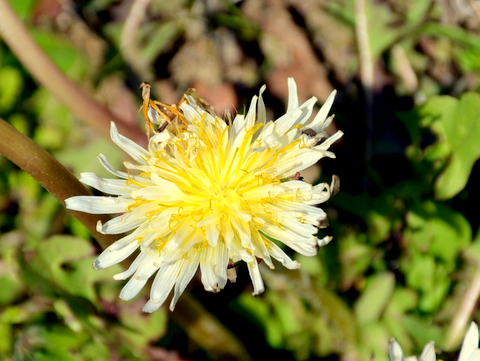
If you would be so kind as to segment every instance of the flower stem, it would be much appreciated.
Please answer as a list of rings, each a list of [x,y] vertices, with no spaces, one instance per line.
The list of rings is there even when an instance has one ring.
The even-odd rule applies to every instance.
[[[65,205],[64,200],[69,197],[79,195],[90,195],[90,193],[75,177],[72,173],[35,142],[20,132],[4,120],[0,118],[0,152],[18,166],[28,173],[36,180],[61,203]],[[107,221],[109,217],[71,211],[73,215],[84,224],[89,231],[102,247],[106,247],[115,241],[116,237],[109,235],[100,234],[96,230],[96,225],[98,220]]]

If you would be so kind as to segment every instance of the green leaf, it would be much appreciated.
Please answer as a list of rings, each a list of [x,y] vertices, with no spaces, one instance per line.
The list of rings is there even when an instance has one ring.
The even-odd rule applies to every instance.
[[[8,354],[10,353],[12,346],[11,340],[13,335],[11,334],[13,333],[12,326],[9,322],[5,322],[4,320],[0,319],[0,357],[3,355]]]
[[[342,265],[346,265],[342,269],[342,283],[345,285],[351,285],[359,278],[363,278],[363,275],[366,270],[371,264],[375,255],[375,251],[373,247],[361,243],[363,238],[367,237],[363,234],[357,234],[353,232],[350,232],[345,235],[339,243],[340,251],[340,258]]]
[[[25,19],[31,14],[32,10],[32,8],[36,5],[36,1],[34,0],[24,0],[20,1],[16,0],[9,0],[9,2],[13,8],[15,12],[20,18]]]
[[[312,314],[307,314],[307,319],[311,320],[314,331],[316,331],[314,334],[316,342],[313,346],[317,354],[322,355],[327,355],[333,352],[341,353],[345,348],[352,347],[356,340],[356,333],[357,327],[354,316],[351,310],[337,294],[322,287],[316,287],[312,285],[310,302],[313,309],[317,311]]]
[[[22,293],[23,287],[15,278],[10,275],[0,275],[0,288],[3,292],[0,292],[0,305],[4,305],[8,304],[12,302]]]
[[[431,289],[431,285],[434,281],[435,262],[432,256],[428,255],[423,255],[419,253],[413,253],[408,262],[409,263],[404,265],[406,266],[405,272],[407,285],[415,289],[426,292]]]
[[[122,335],[138,348],[142,348],[148,345],[152,341],[160,339],[165,334],[167,325],[167,312],[164,307],[150,314],[141,313],[139,308],[134,305],[127,305],[121,308],[119,318],[122,322],[122,326],[118,331]]]
[[[430,22],[429,23],[421,27],[417,30],[417,34],[426,34],[431,35],[437,37],[444,37],[454,41],[462,45],[467,48],[477,49],[480,50],[479,36],[475,33],[468,31],[459,26],[448,25],[440,23]]]
[[[0,69],[0,111],[10,110],[14,104],[22,89],[23,85],[23,81],[22,76],[19,70],[15,68],[11,67],[4,67]]]
[[[452,209],[443,203],[432,201],[426,201],[421,204],[415,204],[411,206],[406,218],[408,227],[404,232],[404,236],[410,246],[415,249],[421,252],[426,252],[440,259],[449,267],[453,270],[455,266],[455,262],[460,252],[470,244],[472,236],[471,226],[462,214]]]
[[[418,348],[417,353],[420,353],[422,347],[428,342],[433,340],[438,344],[443,338],[442,332],[439,328],[434,325],[430,319],[424,320],[407,314],[404,318],[404,323],[409,332],[417,342]]]
[[[468,72],[472,71],[477,72],[480,70],[480,49],[476,48],[471,48],[463,49],[463,47],[460,51],[459,57],[460,63],[465,70],[465,72]]]
[[[418,252],[414,252],[406,262],[402,264],[406,278],[406,281],[409,286],[420,291],[420,299],[418,309],[424,312],[432,312],[439,308],[448,293],[451,282],[449,277],[449,273],[444,264],[435,262],[435,258],[429,254],[422,254]]]
[[[41,120],[41,122],[35,130],[33,140],[40,144],[42,147],[48,150],[54,149],[58,149],[64,146],[66,142],[66,138],[71,131],[74,123],[70,110],[55,98],[46,89],[42,88],[37,90],[32,98],[35,110],[38,114]]]
[[[153,29],[148,29],[148,40],[145,44],[145,46],[142,50],[142,57],[150,62],[154,62],[158,57],[165,49],[169,48],[178,37],[180,32],[179,24],[173,21],[163,23],[155,23]]]
[[[25,288],[21,280],[18,270],[17,257],[18,253],[24,251],[24,246],[21,233],[17,231],[1,235],[0,238],[0,291],[0,306],[6,305],[14,301],[21,296]]]
[[[451,153],[451,149],[450,145],[445,141],[441,140],[436,143],[432,145],[425,149],[424,156],[425,161],[432,163],[437,162],[437,161],[444,162],[448,157]]]
[[[98,136],[99,137],[92,137],[86,144],[67,145],[60,151],[55,153],[55,157],[63,164],[70,169],[76,175],[87,171],[96,173],[100,177],[112,178],[112,175],[103,167],[98,159],[98,154],[102,154],[106,156],[112,166],[118,169],[122,167],[123,153],[110,139]]]
[[[403,6],[407,6],[408,8],[406,15],[406,19],[408,23],[413,24],[421,23],[426,17],[430,8],[431,4],[431,0],[418,0],[414,2],[405,2]]]
[[[455,127],[457,131],[446,134],[447,138],[451,145],[453,154],[452,155],[446,169],[438,179],[435,185],[437,198],[442,199],[449,199],[458,193],[465,187],[475,162],[480,156],[480,148],[477,143],[480,138],[480,95],[472,93],[467,93],[462,96],[456,110],[455,116],[445,120],[451,128]]]
[[[361,326],[359,351],[363,357],[360,359],[364,360],[368,360],[372,358],[372,355],[375,355],[375,361],[389,361],[387,355],[385,351],[386,347],[391,336],[385,326],[382,322],[377,322]]]
[[[372,243],[379,243],[387,239],[391,231],[397,212],[395,199],[396,195],[385,192],[383,194],[373,198],[365,193],[357,195],[352,195],[340,192],[334,199],[335,205],[346,211],[356,215],[365,221],[368,227],[368,240]]]
[[[385,313],[389,313],[392,316],[397,316],[411,310],[414,310],[418,302],[418,294],[411,289],[405,288],[396,288],[389,303]]]
[[[466,185],[475,161],[480,158],[480,147],[478,147],[478,139],[480,139],[480,95],[475,93],[464,93],[459,100],[448,96],[438,96],[430,98],[420,111],[424,118],[422,124],[429,125],[436,134],[440,143],[445,142],[440,153],[436,151],[437,155],[444,156],[449,155],[445,168],[435,182],[435,192],[438,199],[443,200],[451,198],[460,192]]]
[[[280,326],[280,321],[276,318],[272,316],[268,305],[262,298],[253,298],[250,294],[242,293],[237,299],[237,301],[244,310],[253,315],[257,322],[265,328],[265,335],[270,346],[274,348],[281,348],[283,341],[282,330]]]
[[[410,311],[414,311],[418,304],[419,298],[417,292],[412,289],[406,288],[396,288],[392,296],[392,298],[385,311],[384,318],[385,325],[388,329],[391,336],[395,337],[402,347],[405,353],[412,348],[413,344],[411,337],[404,323],[406,314]]]
[[[380,318],[386,307],[391,297],[395,287],[395,278],[393,274],[385,272],[373,275],[368,278],[366,287],[365,288],[355,304],[354,308],[357,321],[359,325],[365,325],[371,323],[377,322]]]
[[[88,71],[90,65],[86,54],[82,52],[69,40],[67,38],[58,36],[58,34],[32,29],[31,34],[47,55],[63,72],[68,74],[72,78],[80,80]]]
[[[433,312],[437,310],[444,302],[449,290],[451,283],[447,270],[441,265],[437,265],[434,269],[433,279],[431,284],[429,285],[429,289],[421,296],[418,309],[423,312]]]
[[[43,268],[43,275],[65,292],[71,295],[76,296],[83,297],[93,302],[96,300],[96,293],[94,287],[95,283],[102,281],[110,280],[114,274],[119,272],[119,266],[114,266],[102,271],[95,271],[92,266],[93,261],[95,257],[92,253],[92,246],[88,241],[74,237],[65,235],[57,235],[43,241],[37,246],[38,256],[33,262],[37,269]]]
[[[365,2],[368,22],[367,26],[368,28],[370,44],[370,50],[374,61],[391,45],[398,36],[402,29],[398,27],[395,28],[389,25],[395,21],[394,13],[389,10],[387,6],[382,5],[371,2]],[[356,19],[358,19],[357,15]]]

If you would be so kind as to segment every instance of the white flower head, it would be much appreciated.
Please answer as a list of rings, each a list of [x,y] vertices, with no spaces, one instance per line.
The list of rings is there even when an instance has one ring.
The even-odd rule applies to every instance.
[[[128,172],[116,171],[103,155],[99,155],[100,163],[119,179],[103,179],[92,173],[82,173],[80,181],[112,196],[77,196],[66,200],[67,208],[94,214],[119,214],[104,224],[98,223],[98,231],[105,234],[120,234],[132,231],[106,249],[94,262],[95,269],[102,269],[122,261],[139,248],[139,254],[128,270],[116,275],[115,279],[130,279],[121,292],[120,297],[125,300],[132,299],[143,287],[149,278],[156,273],[149,300],[144,307],[144,312],[153,312],[161,306],[173,289],[174,293],[170,306],[171,310],[199,267],[203,285],[207,291],[216,292],[224,288],[228,279],[236,280],[230,265],[241,260],[246,263],[253,283],[254,295],[263,292],[264,288],[258,261],[263,260],[268,267],[274,268],[272,257],[291,270],[301,266],[286,254],[278,244],[282,243],[303,255],[314,256],[318,247],[328,243],[330,238],[316,239],[317,227],[326,217],[325,211],[315,206],[330,198],[331,188],[327,183],[314,186],[301,180],[298,173],[325,157],[335,157],[327,148],[343,134],[339,131],[329,138],[323,129],[332,121],[327,116],[333,102],[334,92],[311,122],[307,125],[317,99],[312,98],[299,106],[295,80],[289,79],[289,98],[287,113],[275,121],[267,121],[261,88],[259,97],[254,97],[246,115],[238,115],[229,122],[209,113],[203,103],[187,93],[180,104],[163,108],[171,115],[150,139],[147,150],[118,133],[116,126],[112,122],[111,139],[134,159],[133,163],[125,162]],[[161,115],[150,108],[147,115],[157,124],[162,124]]]
[[[479,331],[476,323],[472,322],[464,338],[459,355],[458,361],[480,361],[479,336]],[[436,361],[435,348],[433,341],[428,342],[423,349],[420,357],[412,356],[405,357],[401,347],[396,340],[392,338],[389,345],[389,357],[390,361]]]
[[[479,332],[477,324],[475,322],[471,322],[470,326],[468,330],[462,343],[462,346],[460,352],[458,361],[480,361],[479,336]]]

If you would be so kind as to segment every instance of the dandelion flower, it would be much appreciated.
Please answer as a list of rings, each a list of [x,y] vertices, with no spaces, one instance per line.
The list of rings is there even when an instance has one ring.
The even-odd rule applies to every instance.
[[[459,355],[458,361],[480,361],[479,336],[479,332],[477,324],[475,322],[471,322],[470,326],[464,338]],[[390,361],[436,361],[435,348],[433,341],[428,342],[423,349],[420,357],[412,356],[405,357],[403,354],[402,348],[396,340],[392,338],[389,345],[389,357]]]
[[[477,324],[475,322],[471,322],[470,326],[464,338],[460,352],[459,356],[458,361],[480,361],[479,336],[479,332]]]
[[[335,95],[334,91],[311,122],[307,124],[317,99],[313,97],[300,106],[294,79],[288,79],[289,99],[286,114],[274,121],[267,121],[262,88],[258,97],[254,97],[246,114],[225,120],[209,112],[204,102],[186,93],[181,103],[169,106],[162,104],[164,111],[150,105],[147,112],[152,123],[161,124],[145,149],[118,133],[115,124],[111,124],[111,139],[132,157],[133,163],[125,162],[126,172],[114,170],[102,154],[98,157],[104,167],[119,179],[103,179],[92,173],[82,173],[80,181],[112,196],[79,196],[66,199],[67,208],[93,214],[119,214],[114,218],[96,227],[102,234],[121,234],[132,231],[107,248],[94,262],[94,269],[103,269],[124,260],[139,248],[140,252],[128,270],[113,277],[119,280],[130,279],[121,291],[120,297],[125,300],[133,298],[156,272],[149,299],[144,308],[144,312],[153,312],[163,304],[172,290],[174,294],[170,304],[171,311],[199,267],[203,284],[206,291],[217,292],[225,287],[227,280],[235,281],[236,274],[230,265],[243,260],[247,264],[255,296],[265,290],[258,263],[262,260],[269,268],[274,268],[273,258],[289,269],[297,269],[300,265],[286,254],[279,245],[284,244],[302,255],[312,256],[316,254],[318,247],[328,243],[332,237],[316,238],[317,228],[326,218],[325,211],[315,206],[329,199],[333,188],[327,184],[312,185],[302,180],[298,173],[325,157],[335,158],[334,154],[328,150],[331,144],[343,135],[340,131],[329,137],[324,131],[334,117],[327,117]]]

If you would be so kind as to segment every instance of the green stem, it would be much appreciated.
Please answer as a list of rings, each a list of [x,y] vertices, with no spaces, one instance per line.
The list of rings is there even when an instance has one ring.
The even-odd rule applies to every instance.
[[[116,117],[107,109],[101,105],[81,88],[64,75],[61,71],[48,57],[33,39],[13,10],[7,0],[0,0],[0,34],[7,45],[33,77],[71,110],[74,115],[100,133],[108,136],[110,131],[110,122],[115,121],[120,133],[140,144],[145,142],[145,134],[135,127],[129,126],[122,120]]]
[[[35,142],[20,132],[4,120],[0,118],[0,152],[18,166],[28,173],[36,180],[61,203],[65,205],[64,200],[72,196],[83,195],[92,195],[75,177],[72,173]],[[81,212],[76,212],[72,211],[73,215],[80,220],[102,247],[106,247],[116,240],[115,236],[101,234],[96,231],[96,225],[99,220],[106,223],[108,216],[99,217],[99,216]]]

